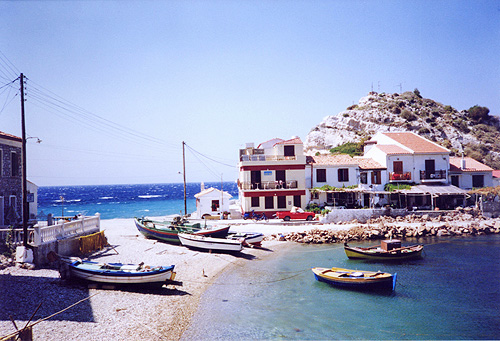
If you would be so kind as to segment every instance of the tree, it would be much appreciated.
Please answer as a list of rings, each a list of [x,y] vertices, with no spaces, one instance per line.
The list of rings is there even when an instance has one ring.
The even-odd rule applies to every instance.
[[[419,90],[417,89],[419,88],[415,88],[414,91],[414,93],[417,97],[422,98],[422,97]]]
[[[468,113],[470,118],[474,121],[479,123],[488,121],[489,119],[489,110],[487,107],[483,107],[476,105],[467,110]]]

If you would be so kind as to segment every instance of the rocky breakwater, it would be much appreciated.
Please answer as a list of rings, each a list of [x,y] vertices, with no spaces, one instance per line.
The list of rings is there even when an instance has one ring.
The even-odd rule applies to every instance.
[[[345,242],[353,240],[368,240],[392,238],[403,239],[409,237],[448,236],[476,235],[487,234],[500,234],[500,219],[486,219],[476,210],[468,208],[464,209],[458,208],[457,210],[436,215],[426,214],[419,215],[413,214],[398,217],[384,216],[369,220],[364,224],[360,224],[355,220],[338,224],[333,229],[331,225],[319,225],[310,231],[275,234],[267,236],[267,240],[291,241],[301,243],[311,243],[315,244]]]

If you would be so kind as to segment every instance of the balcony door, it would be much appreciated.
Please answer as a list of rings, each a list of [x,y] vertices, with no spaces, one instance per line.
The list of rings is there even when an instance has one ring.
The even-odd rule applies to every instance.
[[[435,160],[431,159],[429,160],[425,160],[425,179],[431,179],[431,174],[434,175],[435,173]]]
[[[286,171],[284,170],[276,170],[275,173],[275,179],[279,186],[281,184],[282,187],[286,186]]]
[[[393,164],[393,172],[396,174],[403,174],[403,161],[394,161]]]
[[[251,171],[251,184],[253,189],[257,189],[260,188],[261,182],[261,171]]]

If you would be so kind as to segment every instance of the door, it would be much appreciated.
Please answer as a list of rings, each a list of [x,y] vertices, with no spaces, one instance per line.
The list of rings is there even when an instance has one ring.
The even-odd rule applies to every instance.
[[[394,161],[393,164],[393,172],[396,174],[403,174],[403,162],[401,161]]]
[[[251,188],[256,189],[260,188],[261,180],[261,171],[251,171]]]
[[[0,197],[0,226],[4,225],[4,197]]]
[[[278,185],[281,185],[280,189],[286,185],[286,171],[284,170],[276,170],[275,173],[275,180],[277,181]]]
[[[430,179],[434,177],[435,171],[435,160],[431,159],[432,160],[425,160],[425,179]]]

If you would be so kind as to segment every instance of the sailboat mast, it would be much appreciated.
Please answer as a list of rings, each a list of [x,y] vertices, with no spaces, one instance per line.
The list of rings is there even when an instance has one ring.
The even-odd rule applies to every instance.
[[[184,211],[185,215],[187,215],[187,211],[186,194],[186,179],[185,160],[185,143],[186,142],[182,141],[183,153],[183,175],[184,201]]]

